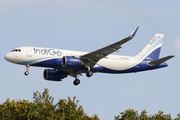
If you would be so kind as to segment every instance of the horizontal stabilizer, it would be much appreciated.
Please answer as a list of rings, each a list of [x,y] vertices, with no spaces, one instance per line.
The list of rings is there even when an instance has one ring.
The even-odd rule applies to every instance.
[[[171,55],[160,59],[149,62],[149,63],[147,64],[152,66],[160,64],[174,57],[174,56]]]

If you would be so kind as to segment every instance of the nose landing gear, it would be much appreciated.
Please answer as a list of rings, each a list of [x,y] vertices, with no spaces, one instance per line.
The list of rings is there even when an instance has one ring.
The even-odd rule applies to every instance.
[[[29,74],[29,70],[28,72],[30,66],[28,65],[26,65],[26,72],[23,74],[27,76]]]

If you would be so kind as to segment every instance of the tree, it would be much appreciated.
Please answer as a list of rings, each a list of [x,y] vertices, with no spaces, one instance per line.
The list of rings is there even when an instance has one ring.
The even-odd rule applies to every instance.
[[[76,102],[75,97],[72,99],[69,97],[68,96],[68,100],[64,99],[60,99],[57,104],[54,105],[53,103],[54,99],[52,96],[49,96],[49,90],[45,88],[42,94],[41,93],[37,91],[33,93],[33,100],[34,101],[30,102],[27,100],[16,100],[18,101],[12,100],[12,101],[8,98],[4,103],[0,104],[0,119],[12,119],[17,120],[21,119],[32,120],[71,120],[69,119],[78,120],[99,120],[98,116],[96,114],[90,117],[85,113],[82,106],[78,104],[79,101],[77,100]]]
[[[139,119],[137,111],[132,110],[134,109],[128,109],[130,110],[125,110],[125,112],[124,112],[119,113],[122,115],[115,116],[115,120],[138,120]]]
[[[153,115],[147,115],[147,114],[146,110],[143,110],[139,116],[138,113],[139,112],[132,110],[134,109],[131,109],[127,110],[123,112],[119,113],[122,115],[115,116],[115,120],[171,120],[171,114],[162,114],[164,113],[163,111],[159,111],[157,114]],[[179,120],[179,118],[174,119],[177,120]]]
[[[0,104],[0,119],[3,120],[7,120],[11,119],[15,120],[19,120],[23,119],[28,120],[99,120],[98,116],[96,114],[90,117],[85,113],[82,106],[80,105],[78,99],[77,101],[75,96],[72,100],[69,96],[67,100],[65,99],[61,99],[55,104],[53,104],[54,100],[54,98],[53,97],[49,95],[49,90],[45,88],[41,95],[41,93],[37,91],[33,93],[33,100],[34,101],[30,102],[27,100],[11,100],[8,98],[4,103]],[[129,109],[122,112],[118,116],[114,116],[115,120],[171,120],[171,114],[162,114],[165,112],[161,111],[160,110],[157,114],[151,115],[147,115],[147,111],[143,110],[140,115],[138,115],[138,111],[136,111],[132,109]],[[173,120],[180,120],[180,112],[175,119]]]

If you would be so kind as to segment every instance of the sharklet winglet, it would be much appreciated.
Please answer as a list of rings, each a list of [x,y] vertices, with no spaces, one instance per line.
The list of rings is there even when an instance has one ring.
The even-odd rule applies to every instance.
[[[136,27],[136,29],[131,33],[130,37],[134,37],[135,36],[137,31],[139,27],[140,26]]]

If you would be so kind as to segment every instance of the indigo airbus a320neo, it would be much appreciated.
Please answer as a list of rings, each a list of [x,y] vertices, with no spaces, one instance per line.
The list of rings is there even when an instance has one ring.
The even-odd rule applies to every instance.
[[[56,81],[60,81],[68,76],[68,75],[74,77],[75,79],[73,83],[74,85],[78,85],[81,81],[77,78],[85,72],[87,77],[91,77],[95,73],[110,73],[114,74],[123,73],[128,73],[137,72],[156,69],[158,68],[167,67],[167,63],[163,63],[173,57],[172,55],[159,59],[159,56],[162,44],[164,34],[156,34],[140,52],[136,55],[131,57],[132,56],[109,55],[112,53],[119,50],[123,44],[127,42],[132,39],[135,35],[139,27],[137,27],[128,37],[110,45],[94,51],[92,52],[85,52],[65,50],[60,49],[46,48],[34,47],[30,46],[26,47],[19,47],[6,54],[4,58],[8,61],[16,64],[25,65],[27,70],[24,74],[27,75],[30,73],[28,71],[30,66],[44,67],[49,68],[44,70],[43,74],[44,80]]]

